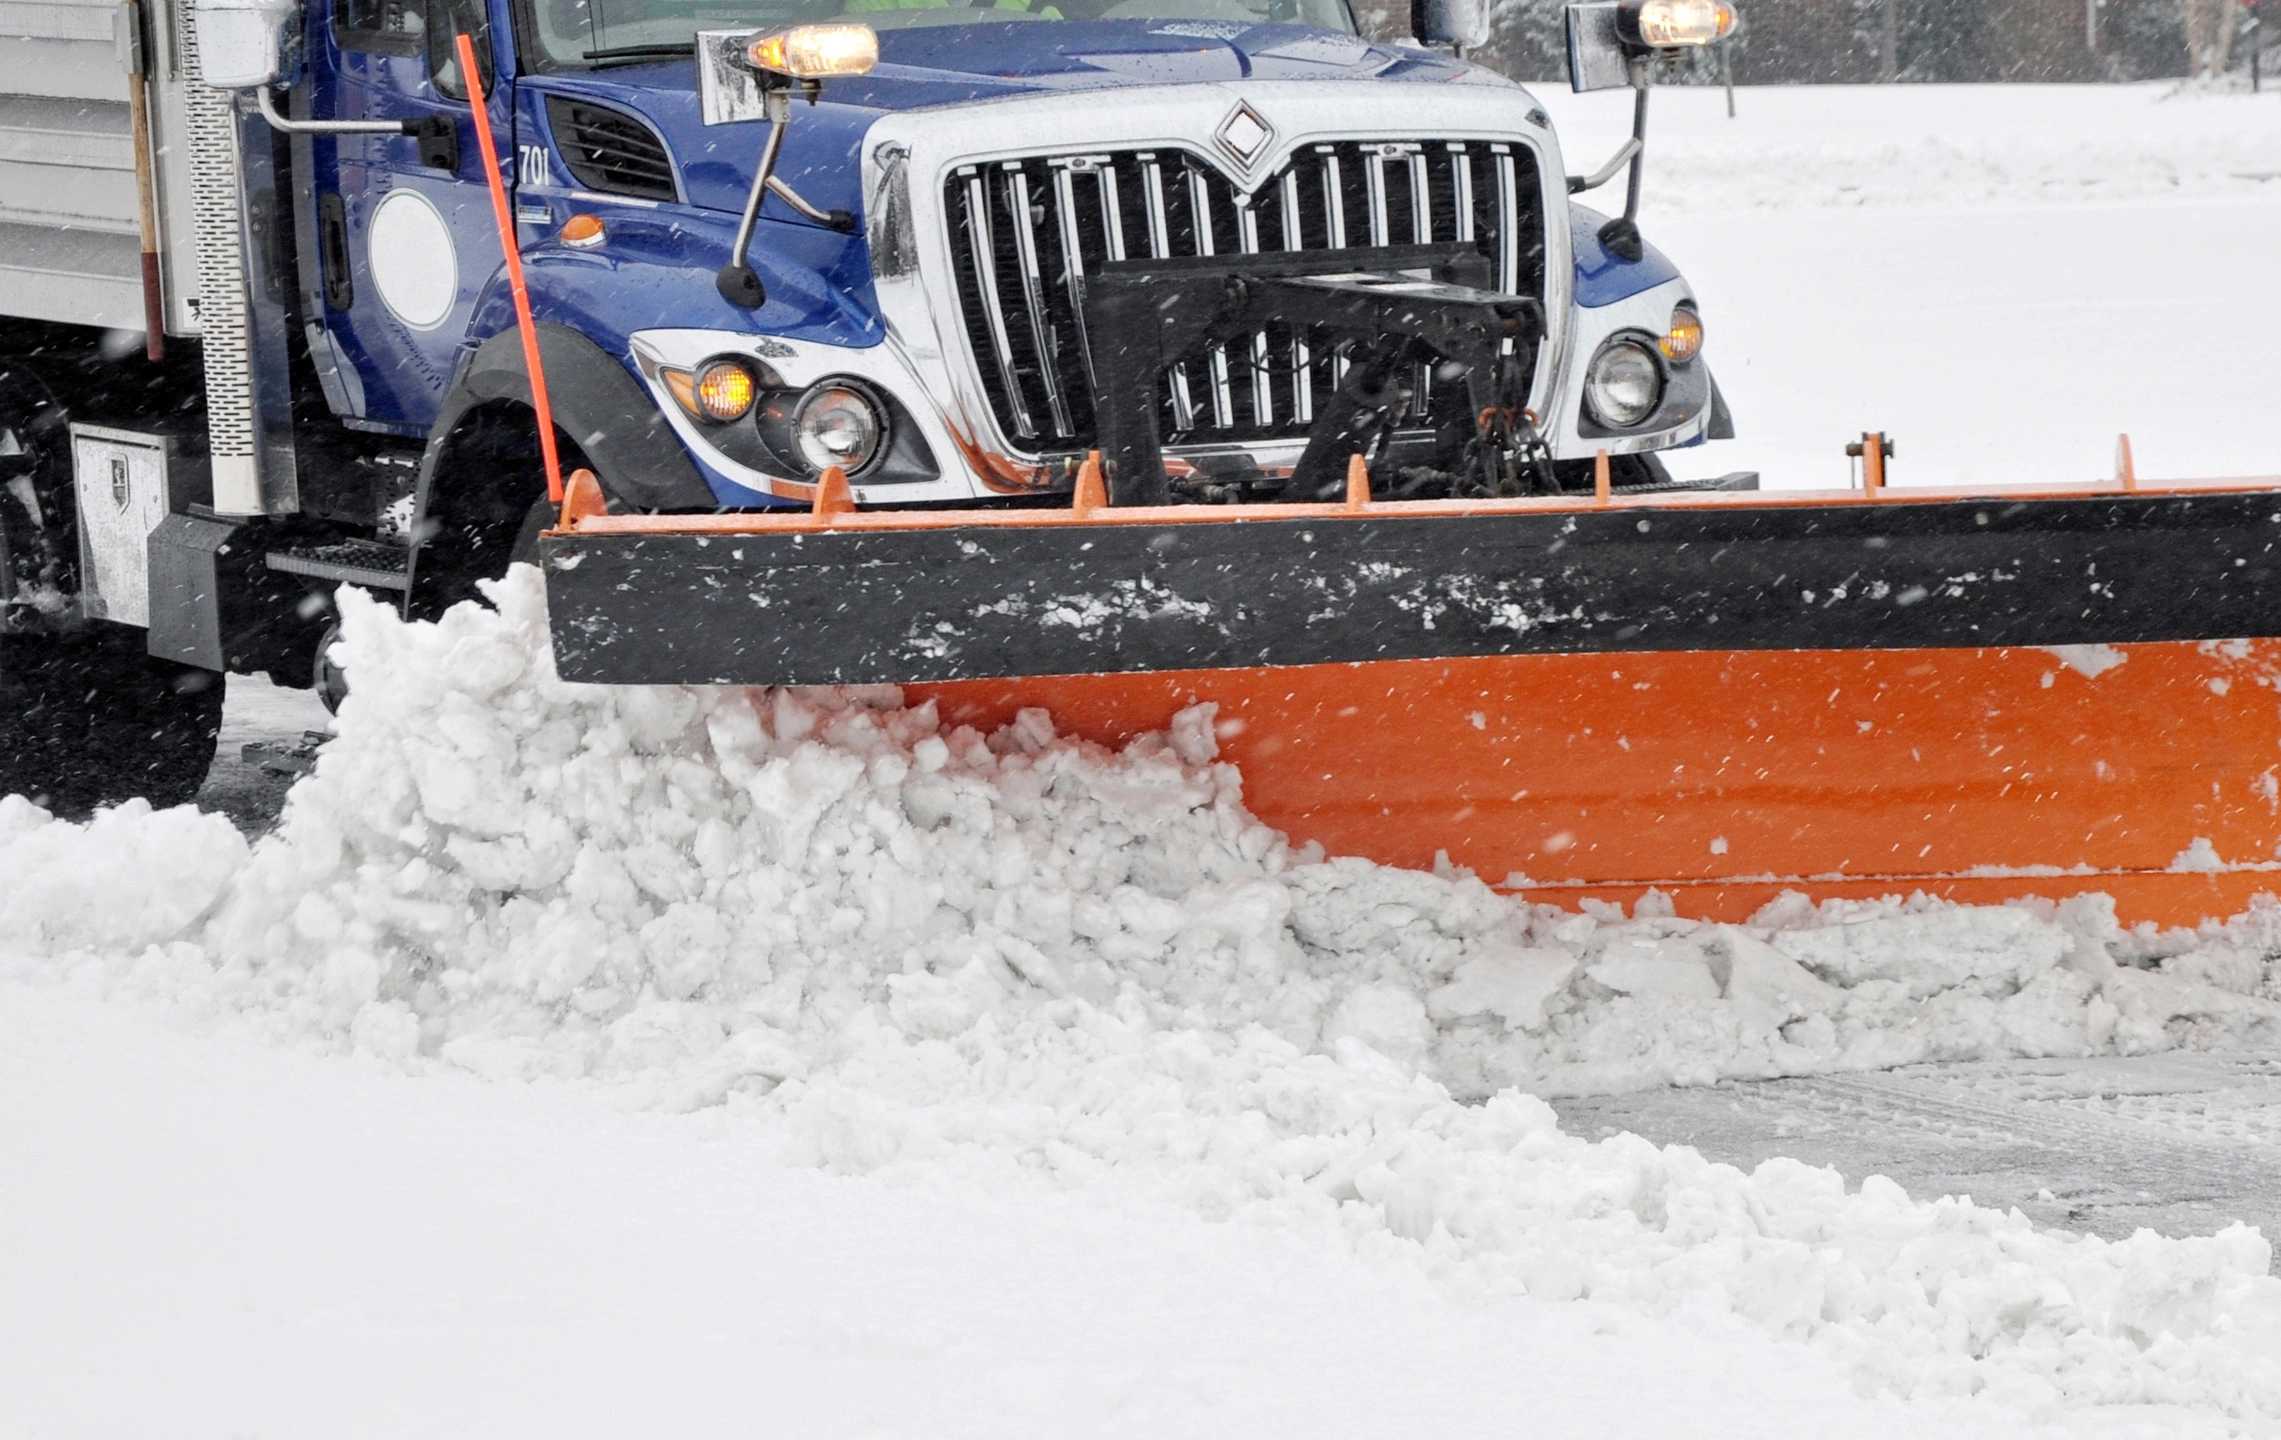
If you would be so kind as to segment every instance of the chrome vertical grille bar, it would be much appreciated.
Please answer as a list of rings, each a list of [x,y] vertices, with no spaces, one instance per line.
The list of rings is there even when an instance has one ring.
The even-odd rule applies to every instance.
[[[1431,203],[1432,189],[1428,156],[1422,150],[1411,153],[1410,168],[1412,187],[1412,214],[1413,230],[1417,243],[1428,244],[1433,242],[1432,210]]]
[[[1154,153],[1140,156],[1147,225],[1152,259],[1172,258],[1161,161]],[[1193,429],[1196,421],[1195,407],[1185,365],[1173,364],[1170,372],[1175,428],[1184,431]]]
[[[1386,159],[1383,153],[1372,153],[1365,162],[1365,172],[1368,202],[1370,245],[1383,247],[1392,244],[1389,218],[1385,171]]]
[[[1326,207],[1329,247],[1338,251],[1348,248],[1342,168],[1340,158],[1334,147],[1325,146],[1318,149],[1323,156],[1322,186]],[[1331,381],[1334,386],[1343,381],[1349,367],[1345,345],[1334,346],[1331,361]]]
[[[1515,157],[1507,146],[1494,146],[1497,181],[1497,204],[1498,288],[1506,293],[1519,293],[1520,252],[1521,240],[1519,221],[1522,206]],[[1501,353],[1509,355],[1516,349],[1509,338],[1500,347]]]
[[[1313,417],[1312,388],[1312,358],[1302,327],[1293,327],[1290,355],[1293,373],[1292,388],[1292,412],[1298,423],[1311,424]],[[1296,162],[1284,172],[1279,188],[1281,201],[1283,234],[1286,251],[1300,251],[1305,249],[1299,177]]]
[[[1064,260],[1064,283],[1070,303],[1078,348],[1084,364],[1088,386],[1097,389],[1098,383],[1085,316],[1084,291],[1085,264],[1081,245],[1074,167],[1071,163],[1054,166],[1053,185]],[[1090,169],[1096,162],[1089,158],[1084,164]]]
[[[1461,242],[1470,243],[1477,239],[1476,226],[1473,157],[1463,146],[1453,146],[1453,166],[1455,174],[1455,205],[1457,221],[1457,239]]]
[[[1433,243],[1430,182],[1428,159],[1421,148],[1409,155],[1412,229],[1416,243],[1424,245]],[[1420,419],[1429,413],[1431,404],[1432,365],[1422,363],[1416,368],[1414,398],[1411,413]]]
[[[1095,172],[1102,218],[1106,236],[1108,259],[1120,262],[1128,257],[1121,200],[1121,185],[1116,167],[1110,163],[1102,163]]]
[[[1004,191],[1010,212],[1030,334],[1038,360],[1041,380],[1058,437],[1076,434],[1062,385],[1054,334],[1047,309],[1035,230],[1038,218],[1032,205],[1029,179],[1024,169],[1010,166],[1003,175]]]
[[[1497,180],[1498,248],[1498,287],[1506,293],[1518,293],[1520,238],[1518,222],[1520,207],[1517,172],[1514,155],[1506,147],[1498,146],[1495,158]]]
[[[1254,412],[1253,423],[1262,426],[1273,424],[1274,399],[1269,371],[1269,337],[1263,329],[1252,334],[1250,345],[1250,386]],[[1255,256],[1261,249],[1258,212],[1248,197],[1237,200],[1238,230],[1242,253]]]
[[[995,251],[989,217],[989,196],[983,177],[977,171],[966,176],[966,216],[970,253],[983,290],[984,307],[998,370],[1005,388],[1018,436],[1025,439],[1035,438],[1038,432],[1015,367],[1010,338],[1005,323],[1005,309],[996,278]]]
[[[1196,237],[1196,254],[1207,257],[1217,254],[1209,182],[1202,169],[1191,164],[1187,171],[1189,196]],[[1233,402],[1227,353],[1223,345],[1215,344],[1210,347],[1208,363],[1211,380],[1211,396],[1215,424],[1223,430],[1234,426]]]

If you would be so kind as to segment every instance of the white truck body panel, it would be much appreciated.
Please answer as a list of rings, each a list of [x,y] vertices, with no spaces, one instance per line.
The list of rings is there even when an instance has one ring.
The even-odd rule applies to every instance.
[[[141,331],[144,323],[126,43],[126,9],[115,0],[0,0],[0,315]],[[171,335],[197,334],[198,269],[190,211],[191,179],[185,133],[185,89],[175,0],[149,0],[152,45],[146,57],[164,326]]]

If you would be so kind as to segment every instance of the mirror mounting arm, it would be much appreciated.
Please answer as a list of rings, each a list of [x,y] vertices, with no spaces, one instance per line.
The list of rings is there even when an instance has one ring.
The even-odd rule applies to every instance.
[[[765,290],[757,275],[746,262],[750,243],[791,118],[791,95],[789,89],[766,75],[761,76],[763,105],[770,128],[756,167],[754,179],[740,216],[727,263],[716,273],[717,290],[730,303],[750,310],[765,303]]]
[[[1628,140],[1600,169],[1587,176],[1570,176],[1567,180],[1568,194],[1579,195],[1604,186],[1630,163],[1639,147],[1639,141]]]
[[[1628,147],[1631,151],[1625,210],[1622,216],[1603,227],[1599,237],[1604,247],[1629,263],[1636,263],[1644,256],[1644,245],[1637,223],[1642,196],[1651,83],[1646,60],[1633,62],[1633,81],[1635,92],[1633,135]]]
[[[1632,135],[1600,169],[1589,175],[1567,177],[1568,194],[1578,195],[1605,185],[1628,165],[1626,201],[1622,215],[1604,225],[1597,236],[1605,249],[1628,263],[1637,263],[1644,254],[1644,243],[1637,224],[1642,196],[1652,73],[1650,59],[1634,59],[1629,66],[1634,94],[1633,128]]]
[[[791,80],[761,72],[759,76],[764,116],[771,125],[739,221],[727,263],[716,273],[717,291],[730,303],[746,309],[757,309],[766,301],[765,287],[747,261],[750,244],[765,197],[772,193],[805,218],[845,233],[855,230],[855,217],[843,210],[824,211],[804,198],[791,184],[774,173],[791,119],[796,96],[813,105],[821,94],[821,82],[814,80]]]

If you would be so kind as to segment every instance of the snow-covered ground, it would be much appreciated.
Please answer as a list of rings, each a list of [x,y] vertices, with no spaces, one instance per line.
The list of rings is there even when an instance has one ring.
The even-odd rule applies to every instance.
[[[276,834],[252,850],[224,817],[122,811],[79,829],[0,801],[0,1434],[565,1434],[745,1423],[790,1433],[1530,1433],[2213,1434],[2281,1432],[2281,1286],[2255,1233],[2111,1242],[1776,1159],[1747,1173],[1627,1137],[1587,1143],[1525,1093],[1961,1059],[2274,1044],[2276,909],[2195,938],[2122,936],[2095,904],[1982,913],[1903,905],[1782,908],[1752,928],[1529,912],[1469,881],[1324,862],[1252,824],[1200,718],[1117,757],[1079,749],[1032,723],[987,743],[878,697],[572,691],[547,680],[527,575],[504,606],[422,629],[352,604],[350,662],[366,684]],[[1744,93],[1744,126],[1714,132],[1708,94],[1665,97],[1658,166],[1717,152],[1651,229],[1714,295],[1714,345],[1738,410],[1771,418],[1722,465],[1820,451],[1798,392],[1901,400],[1987,372],[2016,316],[1951,335],[1921,275],[1964,268],[2002,209],[2069,242],[2116,213],[2198,250],[2181,285],[2220,305],[2210,206],[2281,239],[2281,194],[2204,152],[2257,133],[2281,156],[2281,104],[2080,91]],[[1856,384],[1829,357],[1885,363],[1825,334],[1861,280],[1803,235],[1862,221],[1892,346],[1917,360]],[[2210,340],[2170,307],[2099,305],[2096,322],[2137,326],[2117,349],[2143,365]],[[2140,442],[2232,444],[2192,392],[2140,382],[2164,401]],[[2100,380],[2094,349],[2070,332],[2019,383]],[[1966,460],[2012,439],[1976,396],[1947,395]],[[2263,360],[2239,303],[2227,307],[2224,375]],[[2056,282],[2022,239],[2006,302]],[[2051,438],[2090,424],[2080,406],[2038,418]]]
[[[235,1035],[184,1038],[175,1026],[53,991],[9,988],[0,1014],[0,1433],[13,1437],[491,1437],[750,1433],[787,1436],[1491,1435],[1660,1438],[1676,1434],[1929,1435],[1921,1412],[1854,1394],[1824,1357],[1737,1326],[1650,1319],[1625,1306],[1552,1304],[1514,1296],[1453,1299],[1400,1260],[1358,1258],[1290,1226],[1212,1224],[1183,1209],[1097,1189],[1066,1195],[1015,1176],[878,1184],[781,1164],[753,1142],[751,1116],[630,1117],[573,1094],[441,1075],[410,1083],[373,1067],[297,1055]],[[1987,1421],[1941,1434],[1998,1436]]]
[[[2281,454],[2262,419],[2281,407],[2281,377],[2264,336],[2281,307],[2281,94],[2174,97],[2169,85],[1744,90],[1730,122],[1718,90],[1661,91],[1655,97],[1642,228],[1694,281],[1709,325],[1708,357],[1735,410],[1740,438],[1687,456],[1683,474],[1757,468],[1771,487],[1806,488],[1850,483],[1843,446],[1871,428],[1897,436],[1896,484],[2112,476],[2117,434],[2130,433],[2144,477],[2281,474]],[[1555,118],[1571,170],[1594,168],[1627,132],[1628,95],[1575,96],[1550,85],[1537,92]],[[1620,187],[1590,197],[1600,207],[1621,206]]]

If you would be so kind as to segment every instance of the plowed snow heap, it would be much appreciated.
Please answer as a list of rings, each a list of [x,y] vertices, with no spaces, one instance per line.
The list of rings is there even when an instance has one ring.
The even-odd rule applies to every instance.
[[[418,1065],[589,1079],[674,1107],[730,1100],[791,1157],[847,1170],[972,1171],[1009,1185],[1101,1184],[1321,1232],[1429,1266],[1457,1286],[1736,1317],[1829,1347],[1872,1385],[1919,1395],[1980,1396],[2045,1415],[2118,1403],[2208,1407],[2252,1424],[2281,1420],[2281,1287],[2254,1232],[2117,1244],[2035,1231],[2026,1220],[1776,1161],[1749,1175],[1636,1140],[1576,1141],[1513,1082],[1552,1088],[1798,1071],[1930,1057],[2147,1048],[2269,1025],[2271,912],[2202,935],[2133,941],[2098,902],[1974,911],[1931,902],[1779,904],[1746,927],[1527,906],[1462,875],[1395,871],[1293,847],[1246,812],[1208,709],[1114,753],[1057,736],[1038,713],[987,736],[884,692],[588,688],[553,677],[535,575],[519,572],[496,614],[469,606],[424,626],[347,597],[347,655],[358,682],[338,737],[272,837],[250,851],[219,818],[129,808],[66,827],[13,800],[0,809],[0,930],[48,971],[66,954],[87,972]]]

